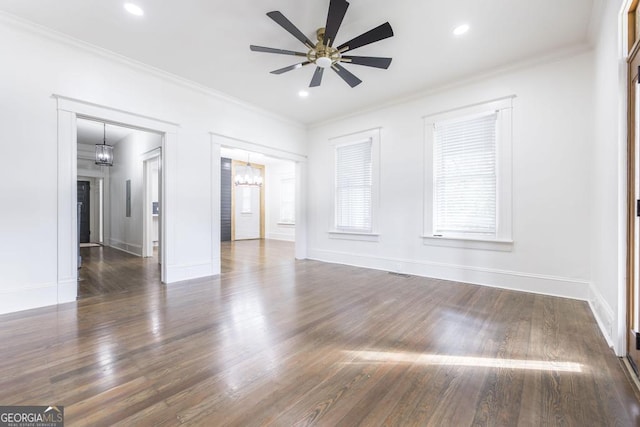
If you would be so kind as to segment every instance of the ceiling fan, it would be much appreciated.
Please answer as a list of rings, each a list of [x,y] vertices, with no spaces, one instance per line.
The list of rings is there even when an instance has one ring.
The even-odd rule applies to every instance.
[[[308,49],[307,53],[259,46],[250,45],[251,51],[306,57],[306,61],[276,70],[270,72],[274,74],[280,74],[312,64],[317,65],[309,87],[318,87],[321,83],[325,68],[331,68],[352,88],[363,82],[340,64],[347,63],[385,69],[389,67],[393,58],[343,55],[346,52],[393,36],[393,30],[388,22],[380,25],[336,47],[332,46],[349,5],[346,0],[330,0],[328,14],[325,27],[316,30],[317,40],[315,44],[306,36],[278,10],[267,13],[268,16],[305,45]]]

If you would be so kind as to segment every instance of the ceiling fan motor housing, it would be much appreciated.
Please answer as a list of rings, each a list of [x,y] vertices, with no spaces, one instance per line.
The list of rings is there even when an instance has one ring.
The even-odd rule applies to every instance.
[[[326,44],[324,38],[325,32],[325,28],[320,28],[316,31],[318,42],[314,48],[309,50],[307,54],[307,58],[321,68],[328,68],[341,59],[341,55],[338,50]]]

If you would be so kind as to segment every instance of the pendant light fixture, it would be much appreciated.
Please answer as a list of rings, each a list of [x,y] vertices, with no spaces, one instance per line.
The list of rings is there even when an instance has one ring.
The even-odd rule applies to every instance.
[[[113,146],[106,144],[106,123],[103,123],[103,144],[96,144],[95,149],[95,164],[102,166],[113,166]]]
[[[248,160],[246,166],[236,166],[236,174],[234,180],[235,186],[248,186],[261,187],[263,182],[263,178],[259,169],[251,166],[250,161],[250,155],[248,155]]]

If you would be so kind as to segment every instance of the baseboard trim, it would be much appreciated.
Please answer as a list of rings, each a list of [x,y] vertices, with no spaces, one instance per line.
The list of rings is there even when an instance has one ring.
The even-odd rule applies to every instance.
[[[57,303],[59,304],[76,301],[78,296],[78,283],[77,279],[72,279],[74,280],[69,280],[58,282],[58,299]]]
[[[58,284],[54,282],[52,283],[46,283],[25,287],[18,289],[9,289],[0,291],[0,314],[10,313],[48,306],[59,304],[58,295]]]
[[[207,263],[188,264],[167,266],[165,282],[168,284],[194,279],[210,277],[215,275],[214,266],[209,262]]]
[[[592,283],[589,288],[589,294],[588,303],[596,321],[607,343],[610,347],[614,347],[613,338],[613,333],[615,321],[614,311],[612,309]]]
[[[137,256],[142,257],[142,245],[133,244],[117,240],[118,239],[110,239],[108,247],[119,250],[126,253]]]
[[[488,268],[394,258],[382,257],[316,249],[309,251],[308,258],[320,261],[401,273],[493,287],[587,301],[589,294],[590,282],[578,279]]]
[[[295,242],[295,236],[287,234],[281,233],[270,233],[267,235],[267,239],[277,240],[284,241]]]

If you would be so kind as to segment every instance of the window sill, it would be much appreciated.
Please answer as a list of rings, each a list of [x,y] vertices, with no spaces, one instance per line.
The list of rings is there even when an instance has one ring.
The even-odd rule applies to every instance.
[[[489,250],[507,252],[512,251],[514,242],[511,240],[501,240],[485,239],[462,237],[430,236],[421,236],[423,240],[423,244],[427,246],[433,246],[459,248],[468,249]]]
[[[329,238],[336,239],[351,240],[358,241],[379,242],[379,234],[375,233],[365,232],[353,232],[336,230],[332,230],[328,232]]]

